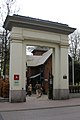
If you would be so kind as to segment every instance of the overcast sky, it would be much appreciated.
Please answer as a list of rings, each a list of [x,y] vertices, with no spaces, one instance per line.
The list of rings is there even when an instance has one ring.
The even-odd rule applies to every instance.
[[[17,4],[20,8],[20,10],[18,14],[25,16],[34,17],[34,18],[38,18],[51,21],[56,22],[67,24],[71,27],[78,28],[80,31],[80,0],[16,0],[17,2]],[[1,3],[2,2],[4,1],[2,0],[0,0],[0,5]]]
[[[71,27],[74,27],[80,29],[80,0],[17,0],[19,5],[20,5],[20,10],[19,14],[26,16],[37,18],[44,19],[44,20],[48,20],[56,22],[58,22],[62,23],[67,24]]]

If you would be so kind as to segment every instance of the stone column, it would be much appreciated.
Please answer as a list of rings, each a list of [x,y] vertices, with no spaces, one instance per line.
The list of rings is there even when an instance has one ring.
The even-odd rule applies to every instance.
[[[26,49],[24,43],[23,45],[23,41],[19,40],[12,40],[10,43],[10,76],[9,74],[10,78],[9,77],[10,81],[10,88],[9,101],[12,102],[25,102],[26,100],[26,92],[25,88],[26,76]]]
[[[52,73],[54,77],[53,82],[53,99],[57,100],[58,99],[68,99],[69,98],[69,94],[68,79],[68,51],[67,47],[62,47],[64,46],[59,47],[61,46],[56,46],[53,52],[52,57],[53,64],[52,65]]]
[[[68,74],[68,46],[61,46],[60,49],[60,99],[68,99],[69,97],[69,87]]]
[[[59,46],[56,46],[53,52],[52,57],[52,73],[54,77],[53,78],[53,99],[57,100],[58,98],[59,100],[59,96],[60,84],[60,70],[59,57]]]

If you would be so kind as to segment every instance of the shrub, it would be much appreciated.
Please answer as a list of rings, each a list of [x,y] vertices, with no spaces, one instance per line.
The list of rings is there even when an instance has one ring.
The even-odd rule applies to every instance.
[[[9,79],[4,79],[4,81],[1,77],[0,82],[0,96],[6,98],[10,97],[9,96]]]

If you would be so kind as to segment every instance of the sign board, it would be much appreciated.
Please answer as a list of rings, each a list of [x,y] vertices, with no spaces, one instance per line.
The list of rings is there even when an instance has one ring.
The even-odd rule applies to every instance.
[[[63,79],[67,79],[67,76],[65,75],[64,74]]]
[[[18,74],[14,74],[14,80],[19,80],[19,75]]]

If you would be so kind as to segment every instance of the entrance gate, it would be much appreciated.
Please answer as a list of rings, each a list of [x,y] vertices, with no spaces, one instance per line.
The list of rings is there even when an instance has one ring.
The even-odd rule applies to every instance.
[[[68,77],[68,35],[74,31],[75,29],[68,26],[69,25],[57,23],[43,20],[27,17],[25,17],[17,15],[12,15],[14,16],[7,16],[7,17],[4,24],[4,28],[11,31],[10,42],[10,72],[9,76],[10,84],[10,88],[9,101],[12,102],[25,102],[26,100],[26,87],[25,89],[26,81],[26,45],[29,45],[36,46],[34,45],[48,47],[53,49],[52,58],[52,75],[54,76],[53,87],[53,99],[68,99],[69,97]]]

